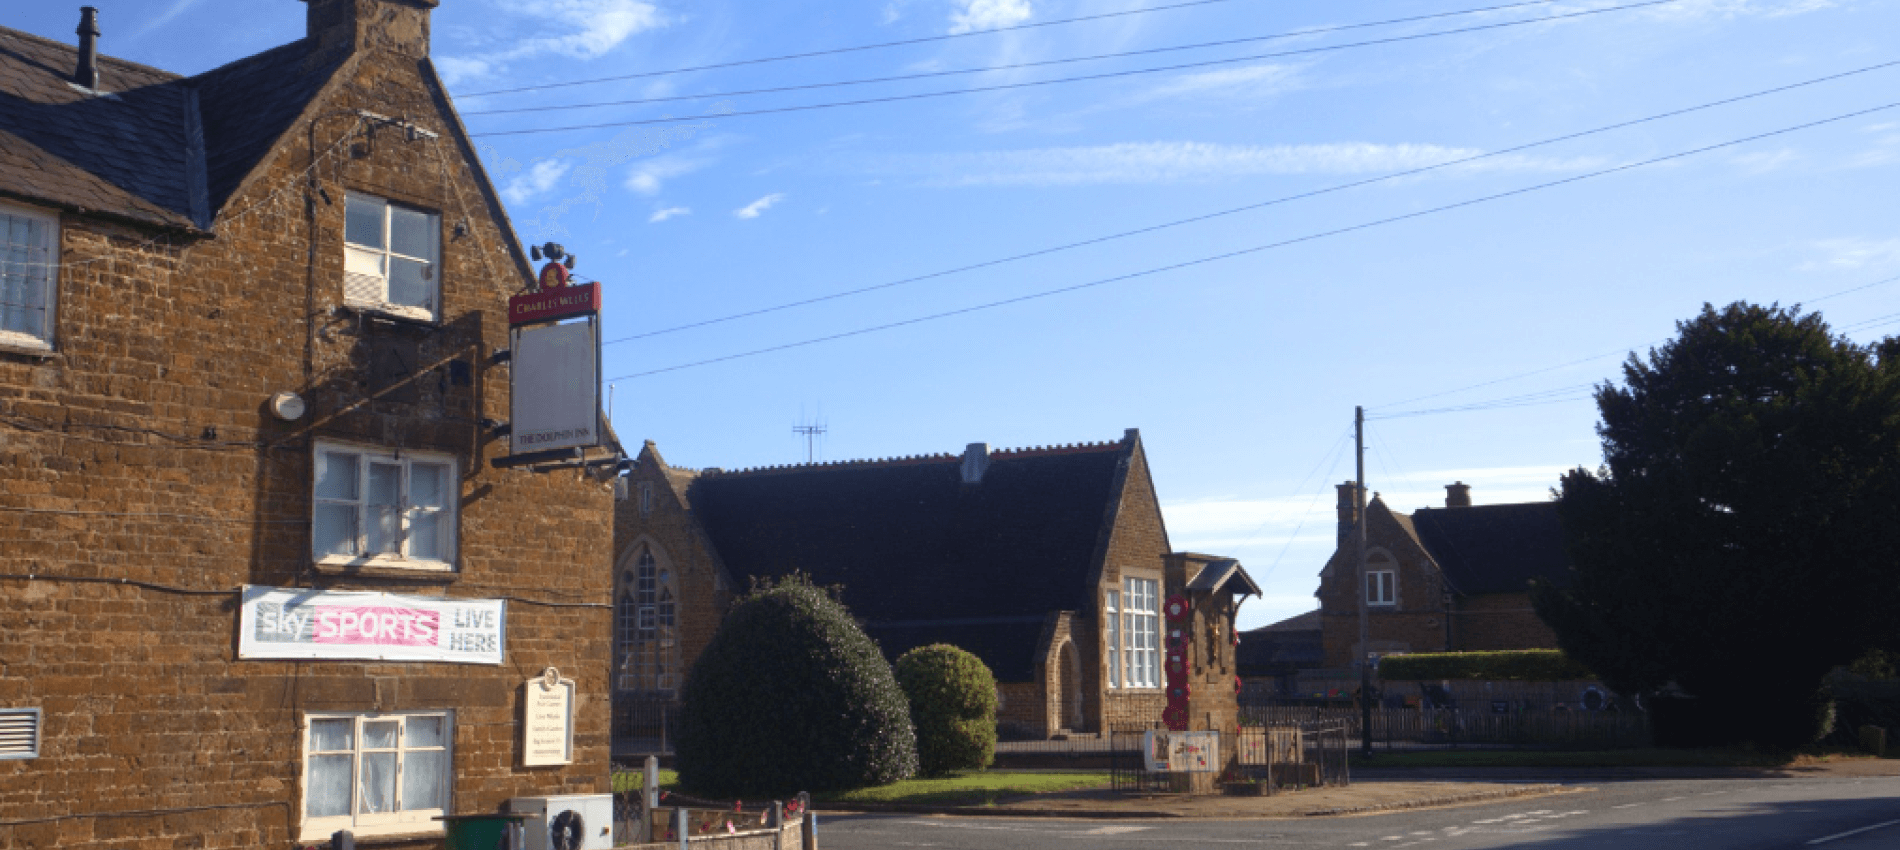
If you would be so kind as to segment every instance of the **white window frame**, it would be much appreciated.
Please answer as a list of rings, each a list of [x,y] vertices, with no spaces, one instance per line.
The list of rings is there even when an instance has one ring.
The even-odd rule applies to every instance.
[[[1156,578],[1124,577],[1121,591],[1123,604],[1119,626],[1122,644],[1122,686],[1127,689],[1157,689],[1161,687],[1160,642],[1160,581]]]
[[[1106,590],[1104,597],[1103,618],[1107,669],[1107,688],[1114,689],[1122,687],[1122,674],[1121,659],[1123,651],[1121,644],[1121,632],[1119,627],[1120,609],[1120,592],[1116,590]]]
[[[311,524],[311,555],[317,563],[329,565],[368,566],[437,571],[455,570],[459,519],[460,485],[459,468],[453,456],[439,453],[372,447],[319,439],[313,451],[311,482],[312,505]],[[367,531],[370,522],[369,475],[372,464],[401,465],[400,521],[396,553],[369,553]],[[354,504],[356,519],[356,554],[320,552],[316,513],[321,507]],[[320,477],[327,453],[358,457],[355,499],[328,498],[319,493]],[[443,484],[443,505],[433,509],[413,505],[410,497],[413,466],[423,463],[446,466],[448,480]],[[439,516],[437,550],[439,558],[411,558],[413,522],[423,512]]]
[[[1397,573],[1395,569],[1370,570],[1366,570],[1366,590],[1368,606],[1382,606],[1387,607],[1396,605],[1396,585]]]
[[[441,214],[365,193],[349,192],[346,199],[344,299],[347,304],[376,310],[407,318],[434,321],[441,316]],[[424,278],[430,290],[422,305],[394,303],[390,296],[390,264],[396,260],[412,261],[424,264]],[[429,244],[426,256],[396,252],[392,242],[392,222],[397,209],[427,216]],[[349,241],[347,220],[349,206],[363,202],[381,204],[381,246]]]
[[[0,204],[0,346],[37,351],[53,351],[59,284],[60,221],[57,215],[46,211],[10,204]],[[28,286],[38,287],[44,314],[37,330],[14,330],[5,325],[8,315],[15,310],[25,311],[31,299],[23,296]],[[16,221],[40,225],[43,234],[39,245],[13,246],[11,233]],[[24,303],[11,305],[7,299],[12,291],[20,292]],[[16,277],[25,281],[14,291]],[[43,279],[34,280],[35,275],[43,275]]]
[[[300,729],[299,812],[299,841],[322,841],[338,830],[350,830],[359,838],[367,836],[441,834],[442,822],[433,819],[453,811],[455,718],[453,710],[395,712],[306,712]],[[440,717],[443,721],[443,741],[440,747],[410,747],[405,745],[403,729],[398,727],[396,749],[374,748],[372,752],[397,752],[397,771],[393,780],[399,808],[403,791],[402,768],[405,754],[412,752],[444,752],[441,797],[443,807],[367,814],[357,812],[360,807],[362,755],[365,751],[363,729],[365,722],[395,720],[405,724],[410,717]],[[313,754],[341,754],[342,750],[313,752],[311,736],[315,720],[352,719],[351,814],[321,817],[308,816],[310,765]]]

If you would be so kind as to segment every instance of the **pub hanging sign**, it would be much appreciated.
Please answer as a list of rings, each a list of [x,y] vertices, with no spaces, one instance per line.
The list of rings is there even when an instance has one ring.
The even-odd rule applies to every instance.
[[[602,304],[600,283],[574,284],[569,280],[575,257],[556,243],[532,248],[535,258],[548,257],[531,291],[514,296],[509,300],[511,399],[510,455],[518,456],[585,448],[601,445],[600,351],[599,314]]]

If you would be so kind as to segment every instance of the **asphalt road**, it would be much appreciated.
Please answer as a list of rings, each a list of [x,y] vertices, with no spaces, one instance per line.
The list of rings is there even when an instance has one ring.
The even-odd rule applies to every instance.
[[[1103,821],[897,815],[819,815],[819,846],[825,850],[881,850],[885,848],[945,848],[949,850],[1056,850],[1060,848],[1126,850],[1153,848],[1339,848],[1462,850],[1523,847],[1557,850],[1612,848],[1624,850],[1900,850],[1900,777],[1848,778],[1657,780],[1580,783],[1564,794],[1497,803],[1347,817],[1228,821],[1167,820]]]

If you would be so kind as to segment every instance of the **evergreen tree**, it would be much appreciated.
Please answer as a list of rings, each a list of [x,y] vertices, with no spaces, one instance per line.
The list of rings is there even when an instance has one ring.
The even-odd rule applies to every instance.
[[[1652,691],[1672,683],[1698,699],[1697,725],[1706,738],[1791,748],[1812,741],[1823,713],[1819,693],[1825,672],[1895,640],[1900,615],[1900,379],[1900,346],[1860,346],[1831,334],[1817,313],[1737,303],[1678,324],[1678,336],[1643,359],[1632,355],[1624,367],[1625,386],[1601,385],[1596,393],[1605,463],[1597,472],[1575,469],[1562,478],[1558,505],[1575,568],[1567,583],[1539,586],[1533,594],[1537,611],[1556,630],[1562,648],[1622,693]]]

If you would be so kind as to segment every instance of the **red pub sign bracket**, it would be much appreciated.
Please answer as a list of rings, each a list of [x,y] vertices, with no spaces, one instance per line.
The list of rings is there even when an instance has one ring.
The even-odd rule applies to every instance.
[[[602,304],[600,284],[596,283],[569,285],[512,296],[509,300],[509,322],[511,326],[556,320],[600,311]]]

